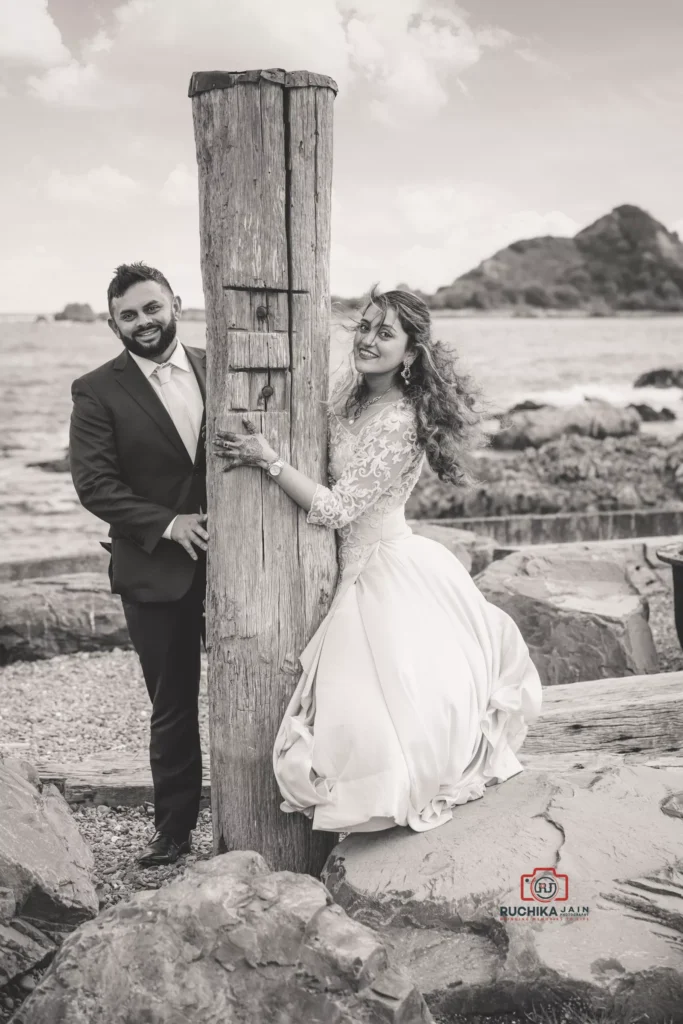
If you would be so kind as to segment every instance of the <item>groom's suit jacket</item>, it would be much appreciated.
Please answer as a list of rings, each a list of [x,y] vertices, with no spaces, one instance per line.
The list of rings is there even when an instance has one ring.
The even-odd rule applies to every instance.
[[[113,592],[130,601],[147,603],[179,600],[190,587],[197,564],[177,542],[164,539],[162,535],[175,515],[206,511],[205,416],[194,464],[161,400],[136,363],[125,350],[116,358],[73,382],[72,389],[73,407],[70,431],[70,464],[74,485],[83,506],[110,525],[111,557],[109,572]],[[205,402],[206,352],[184,346]]]

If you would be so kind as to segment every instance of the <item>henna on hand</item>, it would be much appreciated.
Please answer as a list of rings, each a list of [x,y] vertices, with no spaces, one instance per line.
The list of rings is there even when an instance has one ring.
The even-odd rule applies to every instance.
[[[265,461],[265,454],[260,435],[244,437],[238,444],[237,454],[243,465],[250,466],[258,466]]]
[[[238,466],[247,466],[263,467],[268,461],[268,456],[271,450],[262,434],[258,433],[253,425],[245,419],[245,425],[249,431],[247,435],[242,435],[226,431],[217,431],[214,440],[214,454],[225,461],[231,464],[224,468],[234,468]]]

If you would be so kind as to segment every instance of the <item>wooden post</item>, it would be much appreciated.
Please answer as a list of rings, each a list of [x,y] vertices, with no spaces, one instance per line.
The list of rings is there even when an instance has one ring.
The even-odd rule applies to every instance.
[[[326,415],[321,401],[327,397],[330,329],[329,270],[333,103],[337,84],[322,75],[276,70],[194,73],[190,83],[199,174],[202,269],[207,318],[207,438],[218,428],[244,432],[242,417],[247,412],[281,456],[316,481],[326,481]],[[260,852],[273,868],[318,874],[336,837],[314,831],[302,815],[283,814],[272,768],[272,743],[301,670],[298,657],[329,608],[337,572],[334,533],[306,524],[306,515],[263,472],[245,468],[223,473],[218,459],[210,458],[208,472],[210,554],[207,604],[212,800],[215,852],[249,848]]]

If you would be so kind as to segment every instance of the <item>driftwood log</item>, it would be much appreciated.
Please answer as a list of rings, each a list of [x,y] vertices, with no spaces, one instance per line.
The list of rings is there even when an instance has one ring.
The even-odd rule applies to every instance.
[[[598,751],[617,754],[660,753],[680,751],[683,746],[683,673],[675,672],[567,684],[544,688],[542,713],[539,719],[530,729],[523,748],[527,755],[548,754],[558,755],[578,751]]]
[[[207,437],[219,428],[244,433],[245,412],[283,458],[317,482],[326,480],[326,412],[330,327],[329,268],[334,82],[322,76],[274,71],[196,73],[190,82],[199,177],[201,255],[207,322]],[[207,606],[214,840],[216,853],[242,848],[259,851],[274,868],[319,873],[334,837],[312,831],[301,815],[283,815],[272,769],[272,746],[300,671],[298,657],[329,607],[336,578],[336,553],[333,532],[306,525],[306,515],[265,474],[245,467],[223,474],[221,461],[210,458],[208,470],[210,557]]]

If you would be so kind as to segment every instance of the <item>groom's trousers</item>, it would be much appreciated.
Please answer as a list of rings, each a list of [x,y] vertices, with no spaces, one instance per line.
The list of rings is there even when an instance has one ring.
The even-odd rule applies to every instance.
[[[198,719],[198,699],[201,665],[201,644],[205,639],[204,601],[206,589],[206,555],[201,551],[191,587],[180,600],[160,603],[135,603],[123,599],[123,608],[132,644],[138,655],[152,706],[150,742],[150,761],[154,790],[155,827],[181,842],[196,826],[202,789],[202,760]]]

